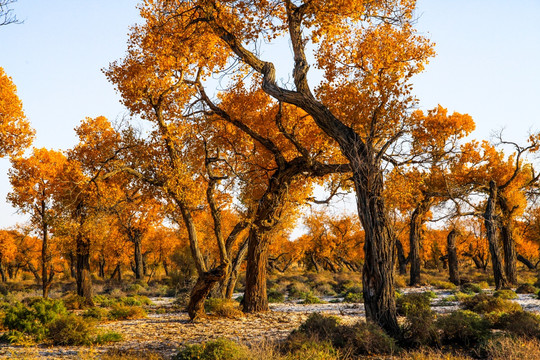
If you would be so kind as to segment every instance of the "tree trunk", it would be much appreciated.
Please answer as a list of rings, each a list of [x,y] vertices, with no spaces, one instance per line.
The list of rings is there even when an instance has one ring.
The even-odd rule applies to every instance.
[[[409,283],[411,287],[420,284],[421,279],[420,248],[420,244],[422,236],[422,228],[424,221],[425,214],[429,210],[431,202],[429,198],[424,198],[418,205],[413,212],[410,221],[409,241],[410,245],[409,260],[411,265],[410,268],[410,279]]]
[[[269,311],[268,305],[266,281],[268,254],[269,239],[256,222],[250,231],[248,239],[248,249],[246,275],[246,286],[243,304],[243,311],[247,313]]]
[[[117,264],[113,272],[110,277],[111,280],[114,279],[115,276],[117,276],[117,281],[120,282],[122,281],[121,266],[120,264]]]
[[[534,265],[527,259],[520,254],[517,255],[517,260],[521,262],[530,270],[534,270],[536,269],[535,265]]]
[[[89,305],[93,306],[92,295],[92,285],[90,263],[90,245],[89,240],[84,238],[79,234],[76,245],[77,246],[76,263],[76,273],[77,295],[85,298]]]
[[[204,302],[214,286],[226,276],[228,264],[223,264],[205,273],[200,274],[195,285],[191,291],[190,298],[187,308],[188,314],[191,320],[192,321],[196,321],[205,317]]]
[[[144,268],[142,250],[142,236],[135,236],[131,239],[134,245],[134,274],[136,279],[139,280],[143,278],[144,274]]]
[[[452,283],[456,285],[460,285],[459,267],[456,246],[456,239],[457,233],[455,229],[452,229],[449,233],[447,237],[448,266],[449,270],[449,278]]]
[[[516,264],[517,256],[515,241],[513,233],[513,226],[511,220],[506,220],[500,227],[502,237],[503,249],[505,264],[505,271],[507,280],[510,285],[517,285],[517,268]]]
[[[168,262],[165,260],[161,263],[163,264],[163,268],[165,273],[165,276],[169,276]]]
[[[222,294],[225,299],[231,299],[235,288],[240,270],[241,265],[244,261],[247,253],[248,245],[248,240],[247,238],[243,240],[233,261],[224,283]]]
[[[407,264],[409,259],[405,256],[403,246],[400,240],[396,238],[396,245],[398,264],[398,270],[400,275],[405,275],[407,272]]]
[[[1,280],[2,282],[6,282],[7,280],[6,275],[4,269],[4,265],[2,263],[1,259],[2,257],[0,253],[0,272]]]
[[[364,303],[367,319],[374,321],[389,333],[396,336],[401,332],[397,320],[394,284],[394,261],[395,237],[389,226],[382,194],[383,188],[382,172],[376,167],[367,167],[366,160],[354,159],[357,163],[352,162],[353,176],[357,197],[357,206],[360,219],[365,232],[365,241],[364,246],[365,260],[363,270],[363,289]]]
[[[99,270],[99,274],[98,274],[103,280],[105,277],[105,267],[106,263],[104,258],[101,256],[98,262]]]
[[[500,250],[497,233],[497,228],[495,220],[495,210],[497,193],[498,189],[494,181],[492,179],[489,184],[490,188],[489,195],[484,215],[484,221],[491,257],[496,289],[506,288],[508,285],[503,271],[501,259]]]

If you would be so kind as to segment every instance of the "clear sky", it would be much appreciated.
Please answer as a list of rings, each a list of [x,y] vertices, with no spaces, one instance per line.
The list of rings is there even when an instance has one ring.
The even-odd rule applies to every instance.
[[[471,114],[477,123],[476,138],[489,138],[491,131],[503,128],[510,139],[523,140],[529,130],[540,130],[540,22],[537,18],[540,13],[540,0],[419,0],[417,14],[417,27],[436,44],[437,57],[432,60],[424,73],[415,79],[415,91],[423,110],[440,104],[454,111]],[[112,86],[101,73],[101,69],[124,55],[129,26],[138,21],[137,0],[46,0],[19,0],[12,6],[23,24],[0,27],[0,65],[15,82],[27,116],[36,130],[35,146],[56,149],[68,149],[75,144],[74,128],[83,117],[103,115],[113,120],[125,112]],[[0,228],[7,227],[23,220],[4,199],[10,188],[7,176],[9,160],[0,159]]]

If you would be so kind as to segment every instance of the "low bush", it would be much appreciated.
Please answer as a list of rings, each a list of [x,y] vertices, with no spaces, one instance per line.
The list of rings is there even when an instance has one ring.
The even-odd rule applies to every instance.
[[[396,300],[396,306],[398,314],[405,316],[410,312],[426,311],[430,311],[430,305],[432,294],[427,292],[425,293],[411,293],[407,294],[399,295]]]
[[[307,285],[303,283],[299,282],[293,282],[287,286],[288,296],[291,299],[302,299],[305,295],[306,294],[311,292],[311,288]]]
[[[233,300],[226,299],[210,298],[205,301],[205,311],[219,317],[233,318],[242,316],[242,312],[239,307],[239,303]]]
[[[109,318],[113,320],[129,320],[136,319],[145,318],[147,315],[144,309],[138,306],[129,306],[122,304],[114,304],[109,312]]]
[[[457,286],[456,285],[452,283],[447,281],[433,280],[434,281],[430,281],[430,284],[437,289],[453,290],[457,289]]]
[[[109,349],[98,357],[102,360],[163,360],[168,359],[162,355],[155,352],[144,350],[145,351],[137,350],[129,350],[113,349]]]
[[[518,294],[534,294],[538,293],[538,289],[534,286],[530,284],[526,283],[518,286],[515,292]]]
[[[389,355],[398,351],[398,347],[394,339],[385,333],[380,327],[373,323],[361,321],[353,325],[343,326],[338,327],[337,332],[334,336],[333,346],[343,349],[343,352],[354,356],[369,355]]]
[[[187,346],[172,358],[175,360],[192,360],[196,359],[201,360],[250,360],[250,353],[247,347],[230,340],[221,338],[219,339],[200,344],[190,345]]]
[[[464,309],[473,311],[477,313],[484,314],[494,312],[500,313],[507,312],[521,311],[522,309],[520,305],[514,302],[499,297],[495,297],[484,294],[479,294],[472,297],[466,298],[462,301],[462,305]]]
[[[80,296],[76,294],[69,294],[62,299],[66,308],[69,310],[77,310],[84,309],[90,306],[91,305],[88,299],[84,297]]]
[[[540,342],[536,339],[528,339],[517,337],[499,337],[489,340],[483,345],[479,352],[482,359],[483,358],[493,360],[535,360],[540,359]]]
[[[503,330],[511,334],[532,338],[540,338],[540,317],[537,315],[529,312],[519,311],[510,313],[501,315],[495,325],[495,327]]]
[[[304,323],[302,323],[298,329],[293,331],[291,335],[298,334],[298,333],[303,334],[308,338],[316,339],[322,341],[331,340],[335,333],[339,325],[339,318],[332,316],[326,316],[319,313],[312,313]]]
[[[69,314],[58,318],[52,322],[48,327],[49,329],[49,337],[55,345],[88,345],[92,343],[92,339],[95,329],[94,324],[91,322],[83,318],[73,314]]]
[[[462,285],[461,286],[461,292],[468,294],[481,293],[483,292],[482,288],[480,285],[472,283],[466,283]]]
[[[63,301],[39,298],[27,300],[28,305],[17,302],[9,306],[5,310],[4,323],[4,327],[9,330],[13,330],[33,336],[37,340],[43,340],[48,334],[48,324],[67,313]]]
[[[105,309],[98,307],[91,307],[86,310],[82,315],[84,317],[88,318],[92,318],[96,320],[102,320],[107,318],[108,316],[108,311]]]
[[[311,292],[310,292],[303,294],[301,304],[319,304],[324,303],[323,301],[316,296]]]
[[[272,289],[270,289],[267,293],[267,298],[269,303],[283,303],[285,300],[285,295],[280,292],[276,290]]]
[[[409,347],[416,347],[424,345],[434,345],[439,343],[439,333],[435,323],[435,313],[430,308],[418,307],[413,307],[408,310],[404,324],[402,327],[402,342]]]
[[[114,331],[109,331],[97,335],[93,342],[95,344],[104,344],[114,342],[118,342],[122,340],[123,340],[123,335],[119,333]]]
[[[363,301],[363,293],[347,292],[344,297],[343,300],[344,303],[362,303]]]
[[[510,299],[514,299],[518,298],[518,295],[512,290],[506,289],[502,289],[504,290],[498,290],[493,293],[493,296],[496,297],[509,300]]]
[[[300,342],[296,344],[296,347],[289,349],[286,355],[283,360],[335,360],[339,359],[339,354],[337,350],[332,346],[331,342],[327,341],[322,342],[310,340],[305,340],[307,341]],[[266,357],[266,356],[262,359],[273,359],[278,357]]]
[[[487,338],[491,331],[489,327],[489,322],[476,313],[468,310],[459,310],[437,319],[436,326],[442,331],[441,336],[442,343],[463,345],[467,347],[478,343]]]

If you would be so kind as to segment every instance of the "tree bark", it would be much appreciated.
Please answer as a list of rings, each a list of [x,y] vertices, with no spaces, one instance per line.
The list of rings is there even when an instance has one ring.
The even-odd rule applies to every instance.
[[[422,236],[422,228],[424,221],[425,214],[429,210],[431,202],[429,198],[424,198],[418,205],[413,212],[410,221],[409,241],[410,245],[409,260],[411,265],[410,268],[410,277],[409,286],[415,286],[419,284],[421,280],[420,248],[420,244]]]
[[[1,260],[2,257],[0,253],[0,272],[1,280],[2,282],[6,282],[7,280],[4,268],[4,266]]]
[[[134,274],[136,279],[139,280],[143,278],[144,274],[143,256],[142,251],[142,235],[136,234],[134,234],[134,235],[131,239],[134,245]]]
[[[403,246],[400,240],[396,238],[396,245],[398,264],[398,270],[400,275],[405,275],[407,272],[407,266],[409,259],[409,258],[405,256]]]
[[[456,245],[456,239],[457,233],[455,229],[452,229],[449,233],[447,237],[448,266],[449,272],[449,276],[450,282],[456,285],[460,285],[459,265],[458,261]]]
[[[491,257],[496,289],[506,288],[508,285],[506,278],[503,271],[499,243],[497,233],[497,229],[495,217],[495,211],[497,194],[498,190],[495,182],[491,179],[489,186],[490,187],[488,199],[484,215],[484,221]]]
[[[228,264],[223,264],[207,272],[200,274],[195,285],[191,291],[190,298],[187,308],[188,314],[191,320],[192,321],[196,321],[205,317],[204,304],[205,300],[212,290],[213,287],[226,276]]]
[[[530,270],[535,270],[536,268],[536,266],[531,263],[533,262],[531,262],[520,254],[517,255],[517,260],[524,264]]]
[[[76,244],[77,248],[76,261],[76,273],[77,295],[84,297],[89,305],[93,307],[92,292],[92,285],[90,263],[90,244],[88,239],[86,239],[81,235],[79,235]]]

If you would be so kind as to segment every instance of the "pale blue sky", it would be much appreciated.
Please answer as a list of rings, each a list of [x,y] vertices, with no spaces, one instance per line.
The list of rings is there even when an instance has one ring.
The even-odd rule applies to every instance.
[[[471,114],[477,123],[476,138],[488,138],[491,131],[505,127],[509,137],[516,140],[524,139],[528,129],[540,129],[540,116],[537,108],[540,104],[540,23],[537,18],[540,14],[540,0],[420,0],[417,9],[418,22],[417,27],[435,43],[438,55],[430,63],[425,72],[415,79],[415,92],[423,109],[435,107],[438,103],[452,110]],[[35,146],[66,150],[75,144],[74,128],[83,117],[103,115],[111,119],[121,116],[124,111],[113,88],[106,80],[100,70],[110,62],[122,57],[125,51],[128,28],[139,19],[135,0],[46,0],[18,0],[13,7],[17,15],[25,24],[0,27],[0,66],[13,78],[27,115],[36,131]],[[3,158],[0,162],[0,228],[10,226],[23,219],[4,201],[10,185],[7,176],[9,162]]]

